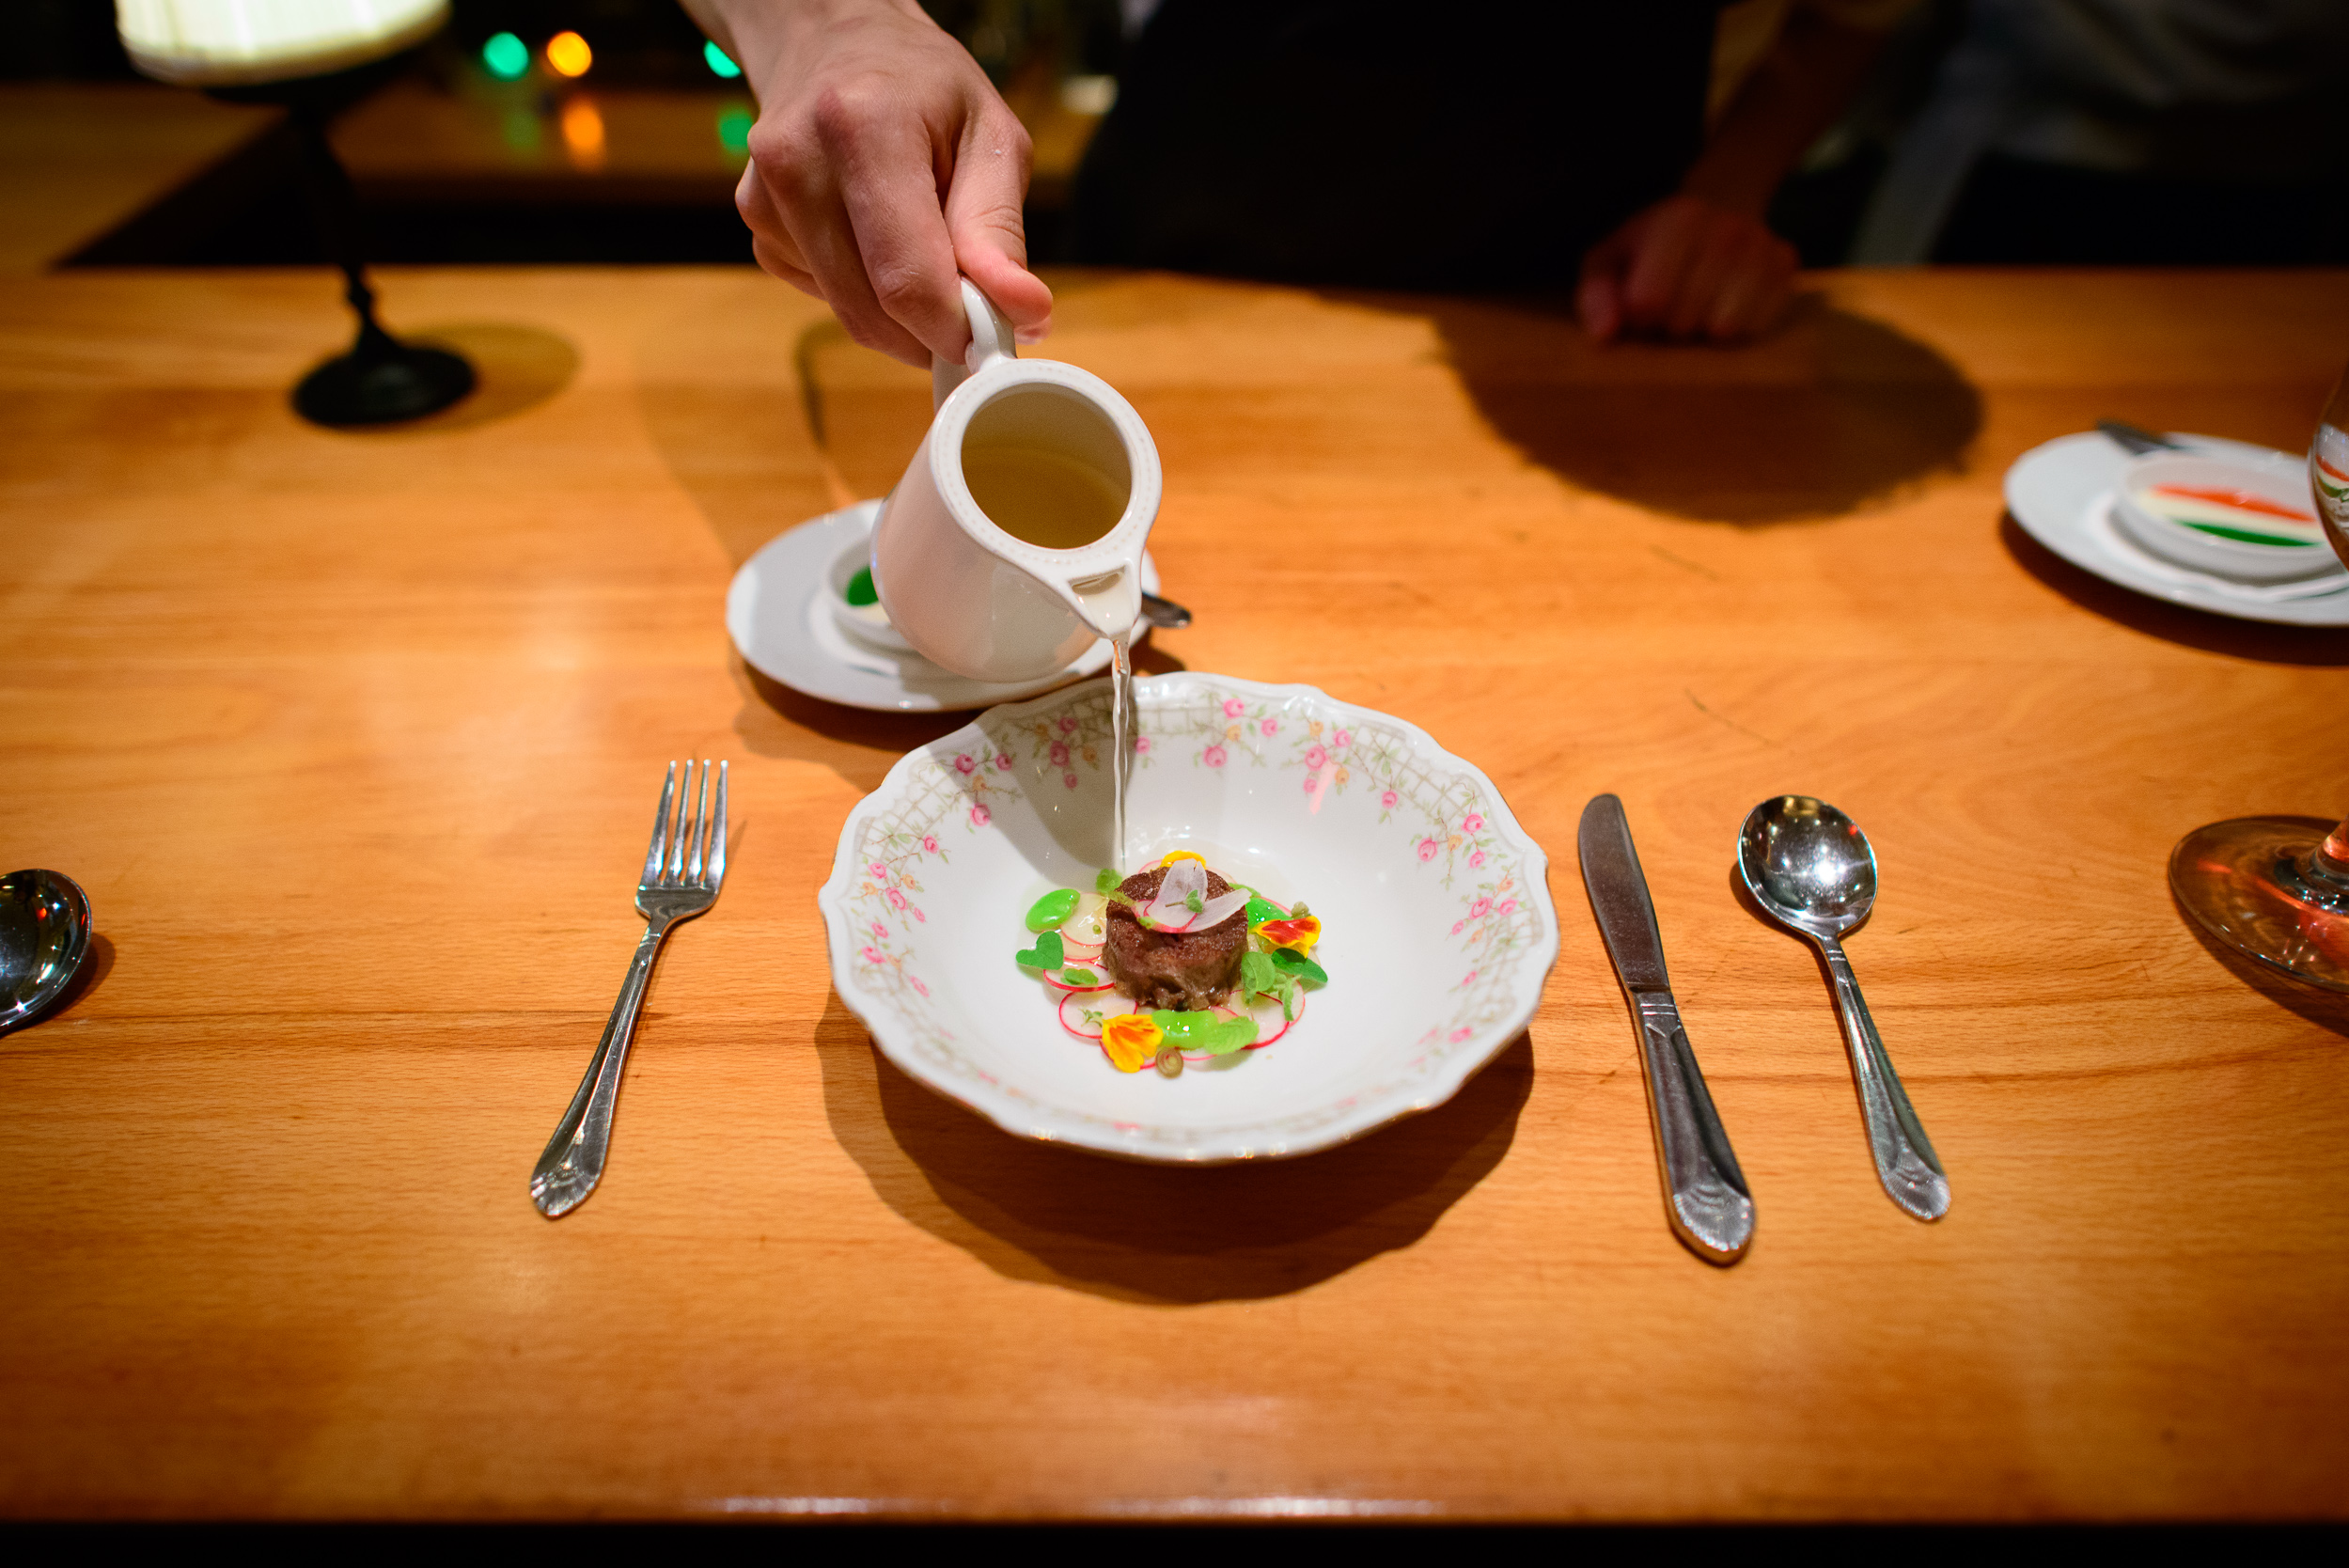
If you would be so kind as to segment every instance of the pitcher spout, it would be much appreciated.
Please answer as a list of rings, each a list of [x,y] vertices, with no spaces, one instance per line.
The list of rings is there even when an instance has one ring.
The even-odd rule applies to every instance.
[[[1080,618],[1101,636],[1115,638],[1128,634],[1141,614],[1141,587],[1135,564],[1126,563],[1108,572],[1073,580],[1063,586],[1062,594]]]

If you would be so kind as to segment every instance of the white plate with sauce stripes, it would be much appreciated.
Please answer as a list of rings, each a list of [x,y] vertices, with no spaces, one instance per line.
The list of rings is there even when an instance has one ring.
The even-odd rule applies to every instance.
[[[2066,561],[2116,585],[2153,598],[2228,617],[2280,624],[2326,627],[2349,626],[2349,569],[2283,584],[2251,584],[2203,573],[2154,556],[2128,537],[2113,515],[2116,490],[2132,458],[2101,433],[2087,432],[2061,437],[2028,451],[2008,470],[2003,487],[2008,510],[2026,532]],[[2262,468],[2303,461],[2271,448],[2200,435],[2179,433],[2169,436],[2195,454],[2232,460]]]

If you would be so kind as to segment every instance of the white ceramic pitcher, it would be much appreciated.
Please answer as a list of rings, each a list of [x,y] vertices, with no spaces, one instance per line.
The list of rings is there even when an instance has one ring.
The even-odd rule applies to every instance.
[[[875,523],[871,563],[874,584],[891,623],[921,655],[973,680],[1008,682],[1040,679],[1068,665],[1097,638],[1128,633],[1140,614],[1140,558],[1161,498],[1161,470],[1153,441],[1130,403],[1100,378],[1068,364],[1017,358],[1012,327],[967,278],[960,286],[973,337],[964,364],[933,363],[933,424]]]

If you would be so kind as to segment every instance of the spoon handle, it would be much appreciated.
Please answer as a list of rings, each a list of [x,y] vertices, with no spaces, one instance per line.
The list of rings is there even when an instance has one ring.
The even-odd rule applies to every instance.
[[[1951,1196],[1946,1175],[1889,1059],[1840,941],[1824,936],[1818,941],[1831,979],[1878,1176],[1886,1192],[1901,1208],[1921,1220],[1936,1220],[1947,1213]]]

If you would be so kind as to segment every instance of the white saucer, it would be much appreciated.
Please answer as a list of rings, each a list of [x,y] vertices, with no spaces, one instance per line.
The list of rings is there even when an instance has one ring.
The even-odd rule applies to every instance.
[[[891,651],[850,641],[821,599],[831,564],[854,539],[869,536],[883,503],[869,499],[791,528],[763,546],[736,572],[728,591],[726,618],[729,636],[748,665],[796,692],[836,703],[875,711],[951,712],[986,707],[1043,693],[1106,668],[1110,654],[1106,641],[1098,641],[1070,666],[1038,681],[994,684],[953,674],[916,653]],[[1156,592],[1159,581],[1154,564],[1146,553],[1139,572],[1145,590]]]
[[[2027,532],[2063,559],[2118,586],[2162,600],[2236,619],[2307,626],[2349,626],[2349,570],[2284,584],[2256,585],[2207,575],[2156,557],[2139,547],[2117,527],[2111,514],[2115,485],[2131,457],[2104,435],[2090,432],[2064,436],[2026,452],[2007,472],[2003,488],[2008,510]],[[2171,437],[2196,451],[2259,463],[2300,461],[2272,448],[2182,432]]]

